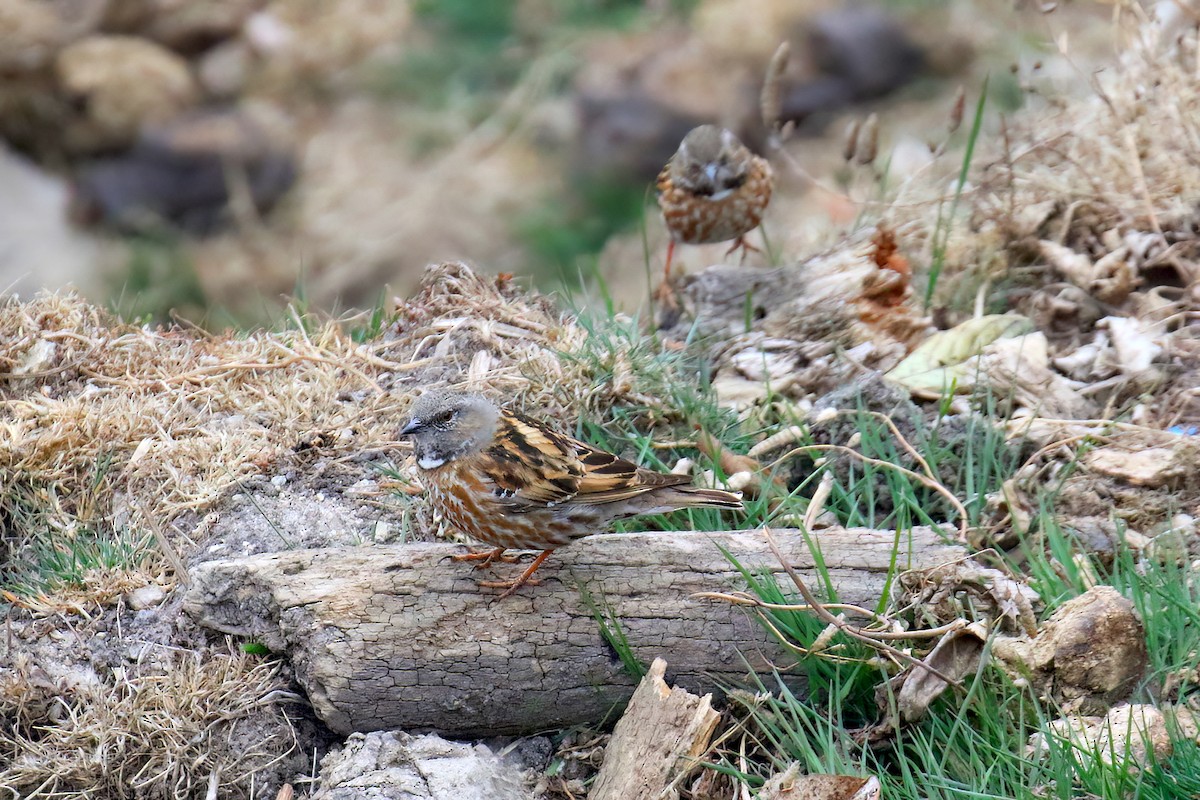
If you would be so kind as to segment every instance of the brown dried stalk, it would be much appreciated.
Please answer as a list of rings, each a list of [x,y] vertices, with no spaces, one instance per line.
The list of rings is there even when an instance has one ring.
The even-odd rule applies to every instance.
[[[853,626],[835,616],[822,605],[779,549],[772,536],[768,527],[764,526],[763,532],[769,547],[793,582],[801,596],[811,608],[813,613],[819,620],[837,628],[847,636],[877,651],[893,658],[923,668],[948,684],[957,688],[962,688],[961,682],[946,675],[932,666],[911,655],[878,640],[873,632]]]
[[[780,118],[782,110],[782,79],[787,67],[790,54],[790,44],[785,40],[778,47],[769,62],[760,96],[760,107],[763,123],[766,128],[779,134],[782,132],[780,126]]]

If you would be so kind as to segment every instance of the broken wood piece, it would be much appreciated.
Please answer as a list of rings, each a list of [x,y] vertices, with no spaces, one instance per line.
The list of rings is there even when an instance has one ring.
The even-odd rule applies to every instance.
[[[712,695],[697,696],[679,687],[672,689],[664,680],[666,661],[656,658],[631,698],[624,714],[617,724],[606,750],[603,764],[588,796],[589,800],[676,800],[679,791],[667,790],[679,773],[689,771],[707,747],[720,716],[711,706]]]
[[[646,665],[659,655],[670,657],[676,684],[699,694],[745,683],[749,668],[765,672],[794,660],[745,608],[694,598],[694,593],[745,589],[744,577],[722,552],[722,548],[748,570],[783,572],[760,530],[733,532],[656,532],[594,535],[557,551],[539,574],[543,581],[499,602],[496,592],[475,585],[482,574],[450,558],[464,548],[442,543],[290,551],[195,565],[183,607],[204,626],[258,641],[289,658],[318,716],[336,733],[398,729],[460,735],[515,734],[601,721],[626,704],[637,682],[619,656],[613,637],[624,636],[631,657]],[[843,602],[875,608],[893,570],[922,569],[964,558],[966,552],[927,527],[904,532],[832,528],[811,535],[821,554],[814,558],[803,532],[785,529],[771,530],[779,549],[817,592],[825,587],[825,574]],[[494,575],[505,577],[522,565],[494,565]]]

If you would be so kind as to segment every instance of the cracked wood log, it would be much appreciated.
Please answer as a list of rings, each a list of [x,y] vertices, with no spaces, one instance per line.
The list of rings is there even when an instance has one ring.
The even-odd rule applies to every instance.
[[[637,685],[602,634],[594,609],[617,623],[635,657],[645,665],[661,654],[670,661],[672,682],[699,695],[746,682],[746,662],[757,669],[793,660],[745,609],[691,597],[694,592],[743,589],[745,582],[719,549],[723,547],[747,567],[783,573],[760,531],[602,534],[588,537],[555,553],[538,574],[543,582],[496,603],[497,591],[475,586],[482,573],[449,558],[462,546],[440,543],[294,551],[203,563],[193,567],[184,608],[205,627],[254,639],[289,656],[318,716],[336,733],[398,729],[461,735],[515,734],[596,722],[620,710]],[[884,589],[889,569],[922,569],[963,557],[966,553],[927,528],[897,536],[891,532],[834,528],[812,534],[840,600],[872,608]],[[780,528],[771,532],[781,550],[818,592],[823,584],[802,533]],[[521,565],[498,565],[494,570],[504,575]]]

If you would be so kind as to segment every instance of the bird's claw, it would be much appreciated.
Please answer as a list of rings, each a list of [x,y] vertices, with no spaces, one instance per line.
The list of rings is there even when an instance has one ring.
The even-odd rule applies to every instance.
[[[451,555],[451,559],[455,561],[480,561],[481,563],[475,565],[475,569],[485,569],[497,562],[508,563],[519,563],[520,555],[505,555],[505,548],[494,548],[489,550],[471,550],[467,553]]]

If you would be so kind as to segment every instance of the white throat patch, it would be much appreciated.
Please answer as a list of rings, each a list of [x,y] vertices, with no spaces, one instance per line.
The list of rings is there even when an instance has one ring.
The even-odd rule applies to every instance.
[[[423,469],[433,469],[439,467],[445,463],[445,459],[443,458],[425,456],[418,458],[417,462],[418,466]]]

